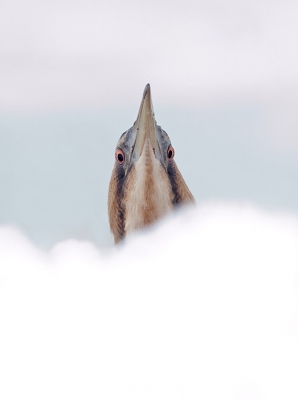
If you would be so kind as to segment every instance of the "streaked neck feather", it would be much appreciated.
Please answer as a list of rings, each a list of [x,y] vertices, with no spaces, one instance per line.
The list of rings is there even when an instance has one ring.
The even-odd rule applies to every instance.
[[[136,163],[133,171],[131,171],[127,184],[125,194],[126,218],[125,229],[126,233],[139,229],[155,221],[165,215],[173,208],[172,201],[172,191],[168,177],[161,163],[155,157],[149,139],[147,139],[141,156]]]

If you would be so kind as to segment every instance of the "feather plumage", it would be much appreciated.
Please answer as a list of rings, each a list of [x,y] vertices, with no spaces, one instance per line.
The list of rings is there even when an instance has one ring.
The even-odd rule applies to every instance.
[[[109,186],[108,211],[111,231],[114,235],[115,242],[119,242],[126,234],[150,224],[164,216],[179,204],[190,203],[195,201],[182,176],[173,158],[174,152],[169,137],[161,127],[157,125],[154,116],[151,98],[150,86],[148,84],[145,89],[137,120],[132,127],[121,136],[117,144],[115,162]]]

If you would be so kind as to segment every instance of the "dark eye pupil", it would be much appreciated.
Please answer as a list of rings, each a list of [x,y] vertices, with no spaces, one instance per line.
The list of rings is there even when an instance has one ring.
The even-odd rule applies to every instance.
[[[172,158],[172,154],[173,154],[171,149],[170,151],[169,149],[168,154],[168,158]]]
[[[119,152],[118,157],[119,162],[123,162],[124,158],[122,154],[120,153]]]

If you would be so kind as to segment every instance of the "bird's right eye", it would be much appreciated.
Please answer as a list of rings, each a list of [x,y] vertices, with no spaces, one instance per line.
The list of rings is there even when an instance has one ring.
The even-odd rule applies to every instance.
[[[117,163],[121,165],[123,164],[125,160],[125,156],[123,151],[122,151],[119,147],[116,151],[115,157],[117,162],[119,162]]]

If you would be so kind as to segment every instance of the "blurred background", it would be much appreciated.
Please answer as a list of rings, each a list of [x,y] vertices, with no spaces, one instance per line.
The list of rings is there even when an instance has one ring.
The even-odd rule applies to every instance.
[[[0,224],[13,224],[19,227],[41,248],[48,249],[58,241],[68,238],[88,239],[100,246],[112,244],[107,215],[107,191],[114,160],[114,152],[118,137],[135,122],[145,84],[151,84],[156,120],[170,136],[176,153],[176,162],[198,203],[217,200],[251,202],[267,209],[298,213],[298,2],[286,0],[226,0],[195,0],[96,1],[42,0],[1,0],[0,25]]]

